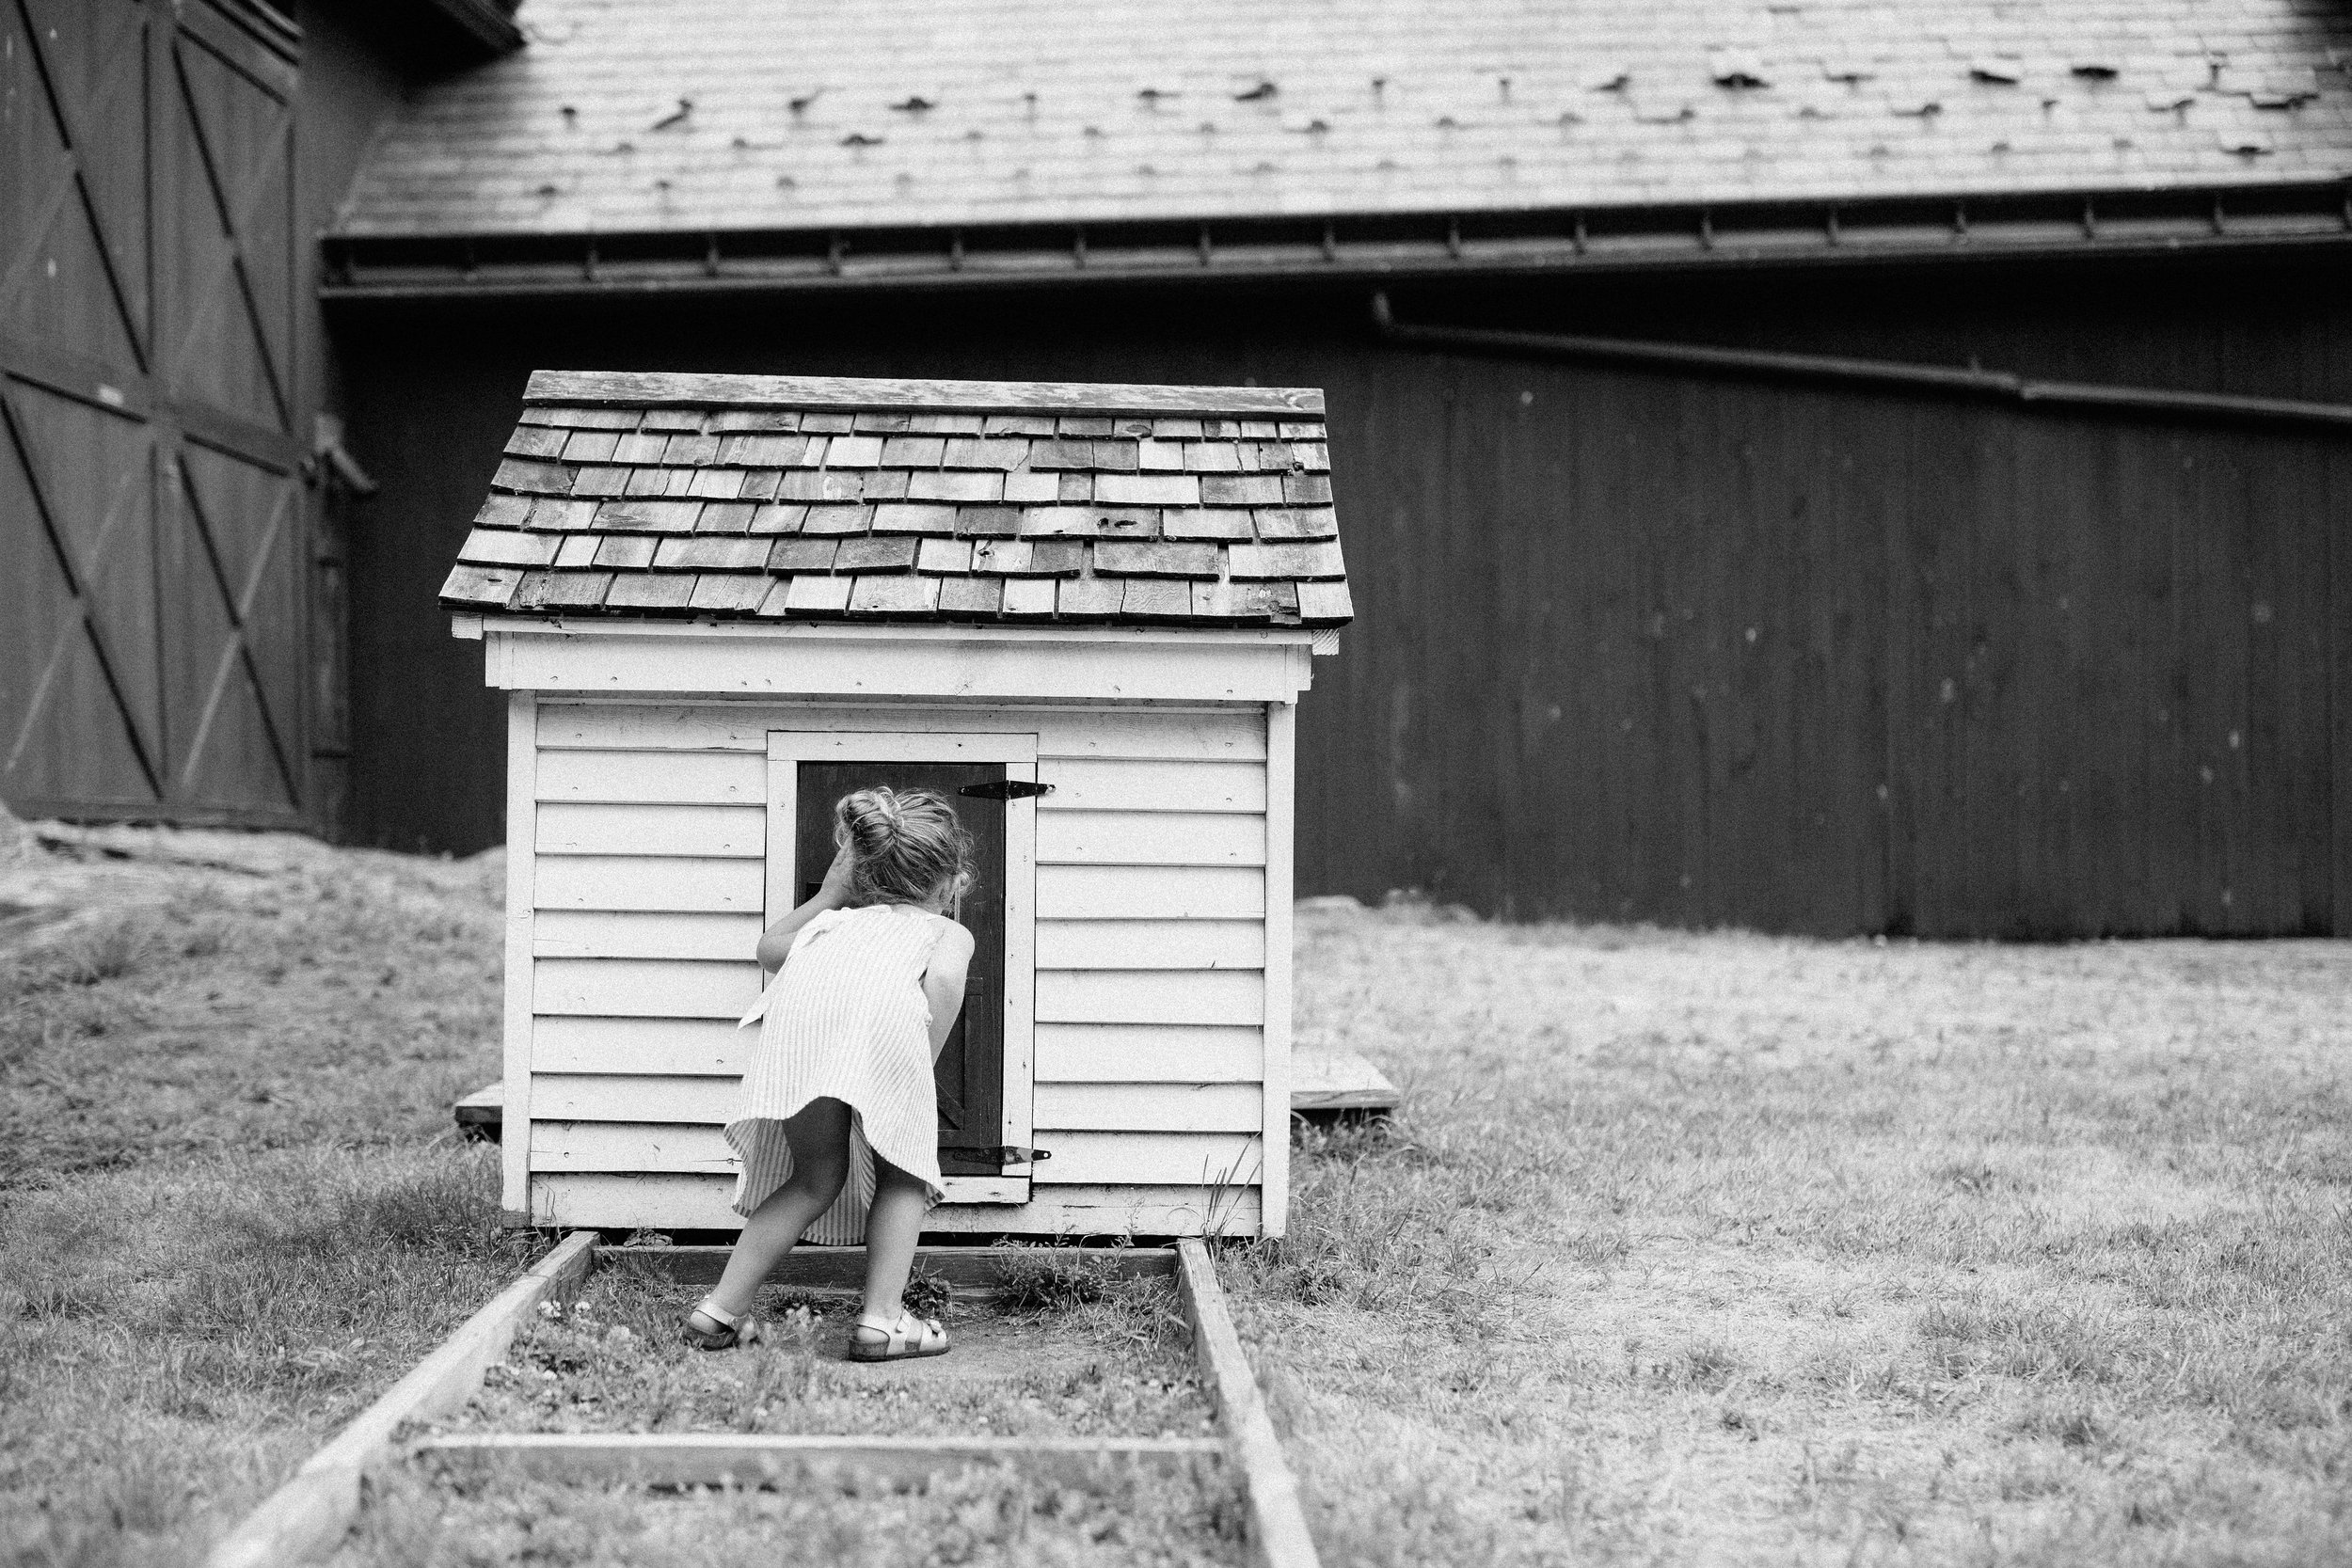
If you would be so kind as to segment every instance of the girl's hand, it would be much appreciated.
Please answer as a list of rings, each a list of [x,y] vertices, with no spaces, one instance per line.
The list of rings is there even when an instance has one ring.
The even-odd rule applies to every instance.
[[[854,868],[854,859],[849,847],[843,846],[838,850],[823,879],[819,896],[837,908],[849,902],[850,881]]]

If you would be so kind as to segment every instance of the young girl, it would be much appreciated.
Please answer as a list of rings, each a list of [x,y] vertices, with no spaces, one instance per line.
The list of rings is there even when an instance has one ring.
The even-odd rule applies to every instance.
[[[777,972],[743,1022],[765,1019],[738,1114],[723,1132],[743,1164],[733,1207],[748,1218],[718,1286],[688,1320],[683,1338],[702,1350],[726,1349],[760,1337],[750,1312],[760,1282],[806,1231],[822,1243],[855,1243],[861,1214],[868,1264],[863,1313],[852,1336],[851,1358],[872,1362],[945,1354],[948,1341],[937,1320],[915,1319],[900,1302],[925,1213],[945,1196],[938,1165],[933,1066],[960,1012],[974,939],[945,913],[969,883],[969,842],[949,801],[930,791],[873,788],[851,792],[835,804],[836,855],[818,893],[769,929],[756,947],[762,968]]]

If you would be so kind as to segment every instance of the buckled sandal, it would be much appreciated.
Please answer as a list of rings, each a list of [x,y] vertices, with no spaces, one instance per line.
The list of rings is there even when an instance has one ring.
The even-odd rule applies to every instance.
[[[694,1314],[720,1324],[720,1330],[714,1333],[696,1328],[691,1315],[680,1332],[683,1341],[691,1347],[705,1351],[721,1351],[758,1342],[763,1338],[760,1323],[749,1311],[739,1315],[727,1313],[714,1306],[715,1298],[706,1298],[695,1309]]]
[[[848,1353],[850,1360],[862,1362],[880,1362],[941,1355],[950,1349],[948,1338],[937,1319],[918,1319],[911,1312],[903,1311],[894,1325],[861,1318],[854,1328]]]

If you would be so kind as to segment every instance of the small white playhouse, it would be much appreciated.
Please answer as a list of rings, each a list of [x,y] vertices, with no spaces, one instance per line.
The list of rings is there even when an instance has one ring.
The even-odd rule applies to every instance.
[[[959,914],[980,941],[962,1017],[938,1069],[942,1161],[950,1198],[930,1220],[940,1232],[1108,1235],[1280,1234],[1288,1177],[1294,707],[1350,612],[1331,501],[1321,393],[1294,389],[538,372],[489,496],[441,594],[460,636],[484,641],[488,683],[509,693],[504,1205],[516,1222],[558,1227],[731,1229],[732,1161],[719,1132],[756,1031],[734,1026],[759,989],[755,940],[822,876],[831,801],[862,783],[920,784],[952,795],[980,847],[979,879]]]

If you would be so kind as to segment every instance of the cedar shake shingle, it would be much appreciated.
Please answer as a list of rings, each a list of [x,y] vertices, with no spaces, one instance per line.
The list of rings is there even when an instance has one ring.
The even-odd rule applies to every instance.
[[[1085,413],[1089,388],[1042,388],[1072,401],[1052,411],[840,405],[841,382],[803,383],[776,378],[615,376],[647,400],[634,406],[533,397],[443,594],[451,607],[545,615],[841,617],[1258,626],[1339,625],[1348,617],[1343,559],[1321,462],[1328,462],[1319,420],[1264,410],[1318,407],[1314,394],[1233,389],[1231,414]],[[778,406],[766,388],[823,388],[816,407]],[[1198,405],[1214,389],[1141,390]],[[664,403],[665,383],[698,388]]]

